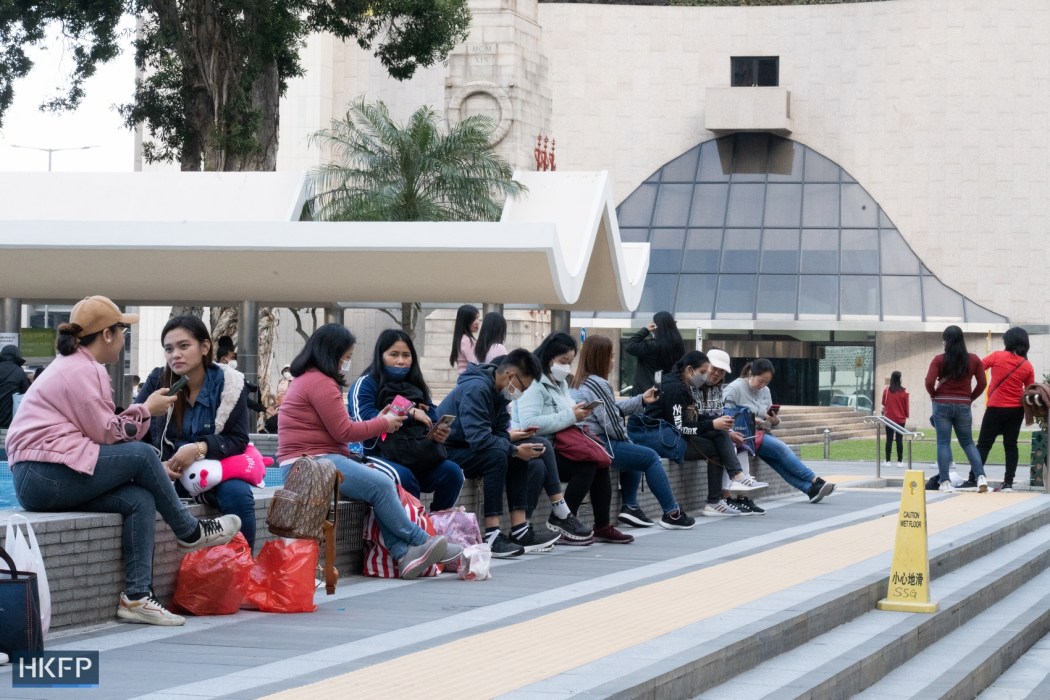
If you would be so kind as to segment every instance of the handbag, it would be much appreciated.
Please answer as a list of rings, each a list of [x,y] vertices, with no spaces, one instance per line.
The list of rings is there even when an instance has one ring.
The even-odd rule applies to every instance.
[[[36,573],[42,634],[48,634],[51,618],[51,600],[49,584],[40,547],[31,524],[22,514],[14,513],[9,518],[6,531],[5,546],[16,567],[23,571]],[[16,517],[25,529],[25,536],[16,522]]]
[[[38,652],[43,650],[43,635],[41,622],[37,575],[32,572],[18,570],[12,558],[4,548],[0,546],[0,559],[4,560],[0,567],[0,651],[12,657],[17,652]]]
[[[600,468],[607,468],[611,466],[612,458],[597,437],[584,427],[573,425],[555,433],[553,443],[555,451],[561,456],[566,459],[579,462],[593,462]]]
[[[744,449],[754,456],[759,451],[764,434],[763,430],[756,430],[754,414],[746,406],[734,406],[726,405],[723,414],[734,418],[733,430],[745,438]]]

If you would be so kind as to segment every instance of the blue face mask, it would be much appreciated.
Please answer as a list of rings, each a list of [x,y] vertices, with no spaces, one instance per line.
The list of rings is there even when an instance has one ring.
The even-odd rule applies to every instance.
[[[411,369],[411,366],[401,367],[384,366],[384,371],[387,377],[394,379],[403,379],[407,376]]]

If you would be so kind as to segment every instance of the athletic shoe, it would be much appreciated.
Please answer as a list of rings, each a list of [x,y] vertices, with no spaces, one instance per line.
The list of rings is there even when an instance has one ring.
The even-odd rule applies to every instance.
[[[765,488],[769,486],[768,482],[764,482],[757,480],[750,476],[744,475],[743,479],[743,483],[758,488]]]
[[[444,558],[448,543],[444,536],[433,535],[425,543],[410,547],[404,556],[399,559],[398,564],[401,578],[407,580],[415,579],[424,572],[432,565],[439,562]]]
[[[952,484],[950,480],[946,480],[948,481],[941,482],[938,488],[938,491],[943,492],[954,492],[956,489]]]
[[[9,659],[8,655],[2,652],[0,652],[0,666],[7,665],[5,664],[9,663]]]
[[[593,536],[582,539],[571,539],[561,534],[555,543],[556,545],[565,546],[587,546],[592,545],[595,541]]]
[[[133,601],[127,598],[125,594],[121,592],[117,613],[117,617],[129,622],[165,626],[181,626],[185,624],[185,618],[170,612],[151,594],[139,600]]]
[[[184,552],[192,552],[207,547],[228,543],[239,531],[241,527],[241,522],[239,517],[235,515],[224,515],[217,518],[199,520],[199,535],[193,541],[176,540],[177,547]]]
[[[638,506],[630,506],[624,503],[620,508],[618,518],[618,522],[637,528],[645,528],[652,527],[656,524],[647,517],[643,510]]]
[[[747,477],[744,477],[739,480],[731,480],[728,490],[731,492],[749,492],[757,490],[765,487],[759,485]]]
[[[975,480],[969,480],[969,479],[959,484],[953,483],[954,489],[962,491],[977,491],[979,487],[979,482]],[[953,482],[950,478],[948,482]]]
[[[593,536],[593,530],[583,525],[576,516],[570,513],[564,518],[559,518],[551,512],[546,525],[548,529],[561,535],[568,539],[584,540]]]
[[[934,473],[928,480],[925,485],[925,491],[934,491],[938,490],[939,486],[939,475]]]
[[[891,468],[892,467],[892,463],[888,460],[883,463],[883,467],[887,468]]]
[[[512,542],[500,532],[491,541],[486,538],[486,540],[490,546],[491,554],[493,558],[511,558],[520,556],[524,554],[524,548]]]
[[[902,469],[904,468],[904,464],[902,462],[898,461],[896,464],[896,465],[898,469]]]
[[[807,492],[810,503],[818,503],[826,497],[831,495],[835,488],[835,484],[827,482],[818,477]]]
[[[766,511],[758,506],[749,498],[742,496],[737,498],[729,500],[728,503],[739,510],[745,515],[763,515]]]
[[[621,544],[628,544],[634,542],[634,537],[620,531],[610,524],[594,530],[594,539],[601,542]]]
[[[730,505],[724,499],[714,503],[706,503],[700,513],[703,516],[709,517],[738,516],[742,513],[736,508]]]
[[[1002,492],[1013,492],[1014,490],[1012,482],[1005,482],[996,490]]]
[[[525,553],[544,553],[549,552],[553,549],[555,542],[559,539],[559,535],[553,532],[537,533],[529,522],[526,532],[520,536],[510,535],[510,541],[522,547]]]
[[[977,477],[977,489],[979,493],[984,493],[988,491],[988,486],[986,476],[982,475]]]
[[[675,513],[664,513],[660,521],[660,526],[665,529],[692,529],[695,524],[695,519],[691,517],[680,507]]]
[[[461,545],[450,542],[448,541],[445,553],[439,562],[444,567],[445,571],[454,572],[458,571],[460,560],[460,556],[463,550]]]

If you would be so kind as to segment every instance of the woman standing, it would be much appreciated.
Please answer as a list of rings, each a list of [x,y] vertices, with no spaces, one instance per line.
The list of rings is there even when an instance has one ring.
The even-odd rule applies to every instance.
[[[75,304],[69,322],[58,326],[57,357],[28,390],[6,438],[16,496],[26,510],[42,512],[82,511],[121,514],[124,518],[122,541],[125,578],[116,616],[130,622],[170,626],[184,625],[185,619],[168,611],[151,593],[156,513],[172,528],[179,551],[187,552],[230,541],[241,525],[236,515],[198,521],[181,502],[154,448],[138,441],[150,431],[150,416],[163,416],[176,401],[161,388],[121,413],[115,415],[111,381],[104,366],[119,360],[129,325],[138,321],[137,314],[123,314],[109,298],[94,295]]]
[[[417,353],[409,335],[400,329],[386,329],[379,335],[374,350],[372,363],[354,384],[348,396],[349,414],[354,421],[366,422],[379,416],[382,408],[388,405],[395,396],[402,395],[416,405],[410,411],[399,433],[413,432],[416,439],[439,445],[444,443],[449,433],[449,426],[440,426],[431,434],[430,429],[438,418],[430,393],[419,366]],[[464,479],[460,466],[451,460],[434,458],[425,463],[401,464],[381,456],[382,443],[377,438],[365,442],[366,453],[372,461],[381,461],[396,471],[405,490],[418,498],[421,492],[434,493],[430,509],[436,511],[451,508],[456,504]]]
[[[450,365],[456,368],[457,373],[462,374],[466,369],[468,364],[475,361],[474,349],[476,342],[476,336],[481,325],[481,316],[477,308],[470,304],[466,304],[459,307],[454,325],[452,349],[450,356]]]
[[[308,455],[332,461],[345,478],[338,490],[346,498],[363,500],[372,506],[387,548],[398,563],[400,577],[413,580],[435,563],[447,561],[459,555],[460,547],[450,544],[441,536],[431,536],[410,520],[401,504],[394,482],[384,473],[351,458],[348,443],[359,442],[399,430],[405,418],[385,409],[373,419],[363,422],[351,422],[341,393],[349,371],[356,338],[342,325],[332,323],[319,327],[289,367],[293,378],[279,414],[278,447],[277,457],[284,476],[299,456]]]
[[[1003,336],[1004,350],[993,352],[982,360],[983,369],[991,371],[991,379],[986,400],[986,406],[976,446],[983,466],[997,437],[1002,434],[1005,456],[1005,473],[1001,491],[1012,491],[1019,456],[1017,442],[1024,415],[1021,398],[1027,386],[1035,383],[1034,369],[1028,360],[1029,338],[1025,329],[1013,326]],[[976,485],[974,473],[968,478]]]
[[[909,395],[907,391],[902,385],[902,375],[900,371],[892,371],[890,379],[890,384],[884,391],[882,397],[882,415],[903,428],[909,416]],[[891,450],[892,444],[895,438],[897,449],[897,467],[902,469],[903,437],[901,433],[889,426],[885,426],[886,439],[885,458],[885,467],[891,467]]]
[[[636,333],[625,342],[624,350],[637,358],[632,395],[639,396],[655,384],[654,376],[656,371],[669,372],[674,364],[685,354],[683,339],[678,330],[676,321],[670,312],[662,311],[655,314],[653,322]]]
[[[488,312],[484,317],[474,350],[475,361],[479,364],[489,363],[496,358],[507,354],[507,350],[503,344],[506,338],[507,324],[502,314],[495,312]]]
[[[925,381],[925,386],[932,400],[932,412],[931,421],[935,427],[937,439],[937,457],[939,473],[939,491],[954,491],[949,475],[949,465],[952,456],[951,445],[951,436],[953,429],[960,445],[969,460],[979,492],[987,492],[987,482],[981,458],[973,441],[971,403],[979,397],[986,387],[986,380],[979,357],[967,351],[962,331],[957,325],[950,325],[942,332],[944,351],[932,360]]]
[[[176,478],[195,461],[201,459],[221,460],[244,452],[248,443],[248,422],[247,393],[243,375],[224,363],[214,362],[212,340],[204,323],[198,317],[186,315],[170,319],[163,328],[161,338],[166,364],[153,370],[135,399],[135,403],[143,403],[158,389],[171,386],[183,376],[189,381],[177,395],[171,410],[151,420],[149,440],[158,451],[165,466]],[[251,484],[239,479],[227,479],[201,494],[199,499],[225,513],[237,515],[241,522],[241,531],[250,547],[254,548],[256,529],[255,503]],[[176,491],[183,496],[188,495],[176,480]]]

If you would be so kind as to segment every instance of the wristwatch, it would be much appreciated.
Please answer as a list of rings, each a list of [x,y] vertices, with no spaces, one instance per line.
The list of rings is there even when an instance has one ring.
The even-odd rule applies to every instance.
[[[200,441],[196,443],[197,454],[196,459],[197,461],[205,459],[207,452],[208,447],[206,441]]]

